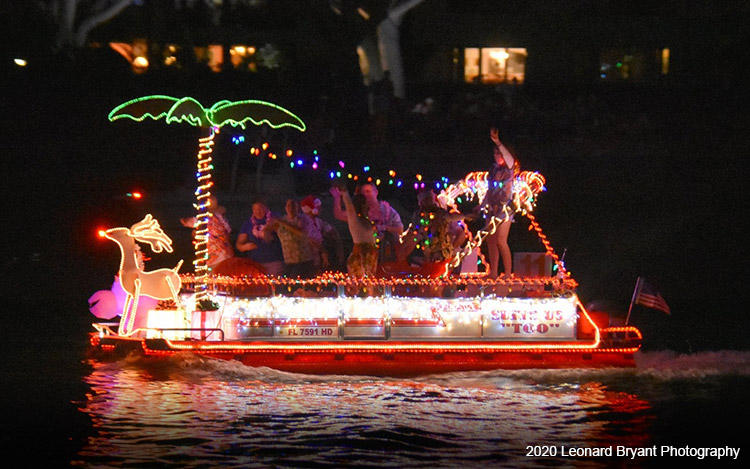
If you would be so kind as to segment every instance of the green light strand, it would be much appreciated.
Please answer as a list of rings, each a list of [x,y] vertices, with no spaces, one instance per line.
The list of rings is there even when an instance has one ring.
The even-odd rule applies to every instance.
[[[108,117],[110,121],[125,118],[140,122],[148,118],[158,120],[164,117],[167,124],[184,122],[194,126],[205,127],[221,127],[227,124],[245,129],[248,121],[257,126],[266,124],[275,129],[286,127],[291,127],[301,131],[306,131],[306,125],[299,117],[282,107],[266,101],[254,100],[231,101],[225,100],[218,101],[208,109],[203,106],[196,100],[190,97],[178,98],[162,95],[150,95],[128,101],[114,108],[110,113]]]

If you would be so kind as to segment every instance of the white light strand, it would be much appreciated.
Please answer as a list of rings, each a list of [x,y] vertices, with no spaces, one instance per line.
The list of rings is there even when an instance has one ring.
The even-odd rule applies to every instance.
[[[545,179],[540,173],[525,171],[518,174],[514,179],[511,199],[511,203],[503,207],[502,213],[490,216],[486,226],[473,235],[464,226],[467,236],[467,241],[462,248],[457,251],[451,261],[446,264],[444,275],[446,275],[453,269],[461,264],[463,258],[479,248],[486,237],[492,235],[502,223],[510,219],[513,213],[520,212],[524,215],[533,210],[536,202],[536,195],[544,189]],[[488,171],[468,173],[465,178],[447,187],[437,195],[438,203],[443,207],[454,213],[458,213],[457,200],[461,195],[472,201],[475,197],[481,202],[484,198],[488,189]],[[483,207],[481,211],[487,215],[486,211]],[[481,262],[485,263],[482,256]]]
[[[208,228],[209,220],[213,215],[209,210],[211,194],[210,190],[213,185],[211,180],[212,162],[211,154],[215,136],[219,129],[212,126],[209,137],[199,138],[199,146],[197,167],[198,171],[197,176],[198,186],[195,192],[197,204],[194,204],[197,212],[195,227],[195,258],[193,262],[196,279],[195,289],[196,303],[202,304],[210,300],[206,282],[206,278],[209,273],[208,262],[208,246],[210,234]]]

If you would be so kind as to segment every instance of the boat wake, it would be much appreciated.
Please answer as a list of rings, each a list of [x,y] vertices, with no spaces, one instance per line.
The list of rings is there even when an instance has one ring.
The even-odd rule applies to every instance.
[[[731,375],[742,376],[750,376],[750,351],[719,350],[721,351],[708,351],[690,354],[683,354],[671,351],[643,352],[636,354],[637,373],[663,379],[678,378],[699,378],[711,376]]]
[[[737,351],[725,350],[683,354],[668,350],[653,352],[637,352],[636,357],[636,368],[576,369],[545,369],[497,370],[478,372],[458,372],[432,375],[398,380],[404,382],[476,388],[516,389],[532,385],[561,383],[584,380],[609,381],[621,378],[637,378],[666,381],[728,376],[750,376],[750,351]],[[321,383],[356,383],[393,382],[395,378],[364,376],[336,375],[316,375],[285,372],[265,367],[255,367],[247,366],[238,361],[213,359],[188,352],[181,352],[167,358],[156,360],[133,355],[113,365],[145,369],[154,375],[169,379],[201,380],[206,379],[234,382],[248,382],[288,384]]]
[[[188,352],[180,352],[162,359],[155,359],[134,354],[121,361],[123,365],[139,368],[143,367],[160,374],[168,374],[170,378],[177,379],[183,378],[190,380],[211,379],[232,382],[253,382],[275,384],[294,384],[340,382],[370,382],[378,378],[363,376],[333,375],[319,375],[292,373],[265,367],[255,367],[247,366],[238,361],[215,359]]]

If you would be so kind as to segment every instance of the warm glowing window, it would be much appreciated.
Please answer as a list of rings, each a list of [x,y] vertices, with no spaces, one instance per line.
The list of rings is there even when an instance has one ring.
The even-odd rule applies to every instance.
[[[669,73],[669,67],[670,49],[666,48],[664,48],[661,52],[661,72],[664,76],[665,75]]]
[[[162,56],[164,65],[168,67],[179,67],[180,65],[178,55],[180,52],[180,47],[174,44],[170,44],[164,46],[162,50]]]
[[[207,65],[213,72],[220,72],[223,65],[223,47],[220,45],[210,45],[206,47],[195,47],[194,50],[195,56],[198,62]]]
[[[229,50],[231,62],[234,68],[239,69],[255,71],[257,69],[256,56],[256,48],[248,45],[233,45]]]
[[[466,48],[464,54],[464,78],[465,82],[484,83],[523,83],[525,76],[525,68],[527,53],[526,48]]]
[[[143,73],[149,68],[148,53],[148,46],[145,39],[137,39],[130,43],[109,43],[109,47],[124,57],[130,64],[133,71],[137,73]]]

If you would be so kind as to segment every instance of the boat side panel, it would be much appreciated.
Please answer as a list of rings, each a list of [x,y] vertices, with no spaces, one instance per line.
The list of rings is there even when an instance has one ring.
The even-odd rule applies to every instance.
[[[320,353],[316,354],[308,353],[281,354],[275,353],[248,353],[233,357],[248,366],[263,366],[289,372],[312,374],[349,374],[383,376],[410,376],[467,371],[486,371],[500,369],[536,369],[631,367],[635,366],[633,353],[615,352],[590,353],[586,352],[553,352],[547,353],[529,352],[465,353],[354,353],[350,354]]]

